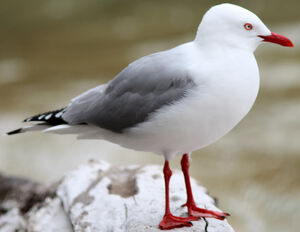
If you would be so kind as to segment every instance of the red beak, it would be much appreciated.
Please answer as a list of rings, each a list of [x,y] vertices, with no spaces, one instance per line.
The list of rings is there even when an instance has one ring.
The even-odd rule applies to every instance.
[[[271,35],[265,36],[259,35],[259,37],[263,38],[263,41],[268,42],[280,44],[280,45],[288,47],[294,47],[293,42],[292,44],[291,40],[284,36],[279,34],[277,34],[273,32],[271,32]]]

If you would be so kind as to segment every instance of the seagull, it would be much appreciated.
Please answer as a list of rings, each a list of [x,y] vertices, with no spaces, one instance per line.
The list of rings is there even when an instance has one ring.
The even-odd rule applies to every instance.
[[[76,97],[65,108],[33,116],[24,120],[31,125],[6,133],[10,135],[30,131],[40,131],[61,134],[76,134],[78,139],[97,139],[106,140],[130,149],[152,152],[163,156],[165,160],[163,171],[165,183],[165,213],[158,227],[162,230],[192,226],[192,222],[204,217],[223,220],[230,214],[197,207],[192,192],[189,174],[191,152],[210,145],[225,135],[242,120],[254,104],[259,88],[259,72],[254,53],[255,49],[263,42],[269,42],[292,48],[293,44],[288,38],[270,31],[256,15],[248,10],[236,5],[225,3],[211,7],[205,14],[200,24],[194,41],[183,44],[171,49],[145,56],[131,63],[109,82],[91,89]],[[173,215],[170,210],[169,197],[169,183],[172,173],[168,162],[176,155],[182,155],[181,164],[186,186],[187,200],[183,206],[187,207],[188,217],[178,217]]]

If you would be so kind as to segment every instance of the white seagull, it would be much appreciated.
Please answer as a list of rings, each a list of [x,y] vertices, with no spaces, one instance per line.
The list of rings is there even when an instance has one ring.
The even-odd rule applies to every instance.
[[[103,139],[131,149],[151,152],[164,156],[165,160],[164,168],[165,190],[166,203],[164,216],[159,225],[159,229],[169,229],[193,225],[191,221],[204,217],[210,217],[222,220],[230,214],[200,208],[196,206],[192,193],[189,175],[189,156],[192,151],[205,147],[221,138],[231,130],[250,110],[257,96],[259,88],[259,71],[253,52],[264,41],[275,43],[289,47],[293,47],[292,42],[284,36],[271,32],[255,14],[239,6],[226,3],[212,7],[208,10],[201,21],[194,41],[183,44],[169,50],[156,53],[143,57],[135,61],[123,70],[111,81],[87,91],[72,100],[69,105],[62,109],[41,114],[28,118],[24,122],[34,122],[34,124],[8,133],[13,134],[37,130],[61,134],[77,134],[79,139]],[[168,163],[174,156],[183,154],[181,163],[186,185],[187,199],[185,205],[188,210],[188,217],[177,217],[171,214],[169,204],[169,181],[172,174]]]

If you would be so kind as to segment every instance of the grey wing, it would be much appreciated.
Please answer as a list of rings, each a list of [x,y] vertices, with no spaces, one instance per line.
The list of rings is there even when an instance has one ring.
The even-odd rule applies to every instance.
[[[155,111],[176,101],[185,96],[186,92],[196,85],[188,75],[186,71],[182,69],[182,65],[179,58],[175,56],[170,56],[162,52],[141,58],[127,67],[112,80],[107,85],[103,85],[95,88],[74,99],[66,109],[63,117],[68,123],[73,124],[86,123],[96,125],[102,128],[119,133],[128,128],[133,127],[149,118]]]

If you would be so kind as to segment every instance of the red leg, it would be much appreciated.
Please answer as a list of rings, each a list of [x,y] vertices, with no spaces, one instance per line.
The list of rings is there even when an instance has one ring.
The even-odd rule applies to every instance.
[[[186,188],[187,196],[187,202],[182,206],[187,206],[188,208],[188,212],[189,216],[200,217],[205,217],[216,218],[221,220],[225,220],[226,216],[231,216],[227,213],[226,213],[199,208],[197,207],[193,197],[190,180],[189,171],[190,164],[189,163],[189,156],[186,154],[184,154],[181,161],[181,165],[184,176]]]
[[[165,214],[162,221],[160,222],[159,227],[162,230],[166,230],[175,228],[188,227],[192,226],[191,220],[192,221],[194,221],[199,219],[195,217],[189,217],[185,218],[181,217],[177,217],[171,214],[170,210],[169,201],[169,183],[172,173],[169,166],[169,162],[165,160],[164,170],[163,168],[165,183]]]

